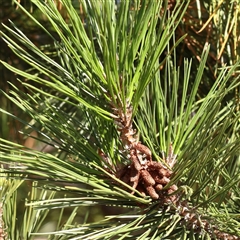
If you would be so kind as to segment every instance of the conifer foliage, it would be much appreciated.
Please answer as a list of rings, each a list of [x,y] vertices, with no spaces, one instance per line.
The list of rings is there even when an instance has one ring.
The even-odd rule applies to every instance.
[[[32,138],[40,147],[32,148],[0,138],[1,181],[0,206],[0,239],[36,239],[40,235],[48,239],[217,239],[240,239],[239,209],[240,205],[240,142],[239,138],[240,122],[239,104],[233,96],[239,87],[238,69],[239,63],[216,66],[214,83],[207,78],[212,69],[208,62],[212,46],[205,42],[201,49],[201,56],[194,54],[188,58],[180,56],[179,46],[189,40],[189,36],[180,34],[193,3],[188,1],[175,1],[129,0],[119,1],[87,0],[73,1],[31,0],[31,8],[37,12],[37,17],[15,0],[16,7],[39,29],[46,33],[51,39],[50,46],[38,46],[10,19],[8,25],[4,24],[3,39],[14,53],[29,66],[25,71],[1,60],[2,65],[15,73],[22,85],[21,89],[9,82],[10,92],[1,92],[26,115],[26,120],[1,108],[1,112],[21,122],[23,126],[21,132],[27,139]],[[93,217],[93,209],[105,208],[98,219]],[[43,233],[43,226],[54,221],[54,226]],[[206,93],[202,94],[203,85],[211,85]],[[19,193],[24,194],[25,202],[19,202]],[[52,220],[52,215],[57,211],[58,217]],[[115,213],[107,210],[114,209]]]

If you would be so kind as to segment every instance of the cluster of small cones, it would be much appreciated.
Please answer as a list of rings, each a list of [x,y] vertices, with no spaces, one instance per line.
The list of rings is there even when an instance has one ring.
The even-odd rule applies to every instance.
[[[168,196],[177,190],[177,186],[172,184],[169,188],[165,189],[164,188],[170,181],[172,175],[172,171],[161,163],[151,159],[151,155],[146,156],[142,149],[146,147],[140,143],[133,146],[130,150],[130,159],[131,161],[130,165],[124,166],[124,168],[118,173],[118,177],[133,188],[137,190],[142,194],[146,196],[150,196],[154,200],[158,199],[165,203],[170,201],[174,202],[178,199],[175,195]]]
[[[121,108],[113,108],[113,112],[115,117],[115,122],[118,127],[118,130],[120,134],[121,141],[123,144],[127,157],[130,161],[130,164],[120,169],[117,173],[117,177],[145,196],[149,196],[156,201],[158,199],[164,203],[173,202],[177,201],[177,196],[171,194],[177,190],[177,185],[170,185],[166,190],[165,187],[170,181],[172,174],[171,168],[174,166],[175,161],[175,157],[171,145],[168,156],[164,159],[166,163],[166,166],[161,163],[162,162],[153,161],[151,152],[149,148],[139,142],[136,136],[136,132],[133,128],[132,123],[132,107],[128,104],[125,111]],[[132,192],[133,195],[135,191]]]

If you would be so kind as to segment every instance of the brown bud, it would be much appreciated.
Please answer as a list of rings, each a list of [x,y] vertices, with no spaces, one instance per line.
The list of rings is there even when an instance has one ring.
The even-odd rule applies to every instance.
[[[150,160],[151,159],[151,155],[152,155],[151,151],[148,147],[144,145],[139,142],[138,143],[134,145],[135,149],[136,149],[141,152],[141,153],[146,154],[148,160],[149,159]]]
[[[130,152],[131,156],[131,159],[134,166],[136,170],[140,171],[142,168],[141,164],[140,164],[138,159],[137,156],[131,153]]]
[[[151,185],[155,185],[155,181],[152,177],[148,171],[143,169],[142,171],[141,169],[141,175],[144,181],[144,182],[147,186]]]
[[[151,186],[146,186],[146,189],[148,193],[152,199],[158,199],[159,197],[159,196],[156,192],[154,188]]]
[[[160,168],[162,169],[158,169],[160,170],[158,171],[160,176],[170,177],[172,173],[173,172],[169,170],[164,168]]]
[[[163,185],[165,185],[169,183],[170,181],[170,179],[164,176],[165,177],[163,177],[157,182]]]
[[[168,189],[171,190],[173,192],[177,190],[179,188],[175,185],[173,185]]]
[[[160,184],[157,184],[155,187],[155,188],[157,191],[161,191],[163,188],[164,187]]]

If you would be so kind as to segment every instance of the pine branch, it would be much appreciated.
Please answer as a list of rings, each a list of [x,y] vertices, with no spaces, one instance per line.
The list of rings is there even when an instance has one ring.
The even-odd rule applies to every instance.
[[[24,92],[12,85],[10,94],[3,93],[33,120],[29,122],[19,119],[11,113],[0,110],[27,125],[23,131],[29,138],[35,130],[34,139],[45,144],[41,151],[33,150],[0,138],[1,161],[4,165],[4,175],[17,181],[10,193],[4,193],[8,199],[18,193],[20,182],[31,181],[22,226],[17,228],[9,217],[3,206],[3,218],[7,236],[16,239],[20,236],[27,239],[37,235],[44,220],[50,211],[58,208],[61,216],[55,230],[47,234],[58,235],[60,239],[110,239],[114,238],[125,239],[185,239],[189,238],[206,239],[239,239],[239,222],[236,216],[239,196],[239,115],[233,100],[227,100],[227,95],[240,84],[236,75],[238,64],[226,67],[218,72],[218,77],[206,96],[199,98],[199,87],[204,80],[209,52],[209,46],[204,48],[195,78],[192,83],[191,62],[185,61],[184,70],[177,65],[175,48],[179,42],[175,42],[175,32],[187,8],[185,3],[178,4],[171,9],[161,1],[121,1],[118,5],[111,1],[81,1],[81,15],[71,1],[63,0],[62,5],[68,16],[66,20],[53,1],[44,2],[36,0],[32,1],[51,24],[58,37],[52,36],[46,28],[17,2],[20,9],[53,39],[54,45],[51,53],[39,48],[11,21],[11,27],[4,25],[8,33],[2,33],[4,39],[14,53],[32,67],[26,72],[2,61],[3,65],[21,77],[20,81],[28,92]],[[80,225],[73,223],[79,207],[116,206],[130,209],[126,213],[110,216],[104,216],[103,220],[92,223],[85,221]],[[64,210],[67,206],[73,208],[66,221],[62,226]],[[55,196],[58,191],[64,194],[64,197]],[[17,204],[14,196],[11,204]],[[17,215],[14,207],[12,216]],[[46,151],[51,148],[51,154]],[[84,218],[88,219],[88,212]]]

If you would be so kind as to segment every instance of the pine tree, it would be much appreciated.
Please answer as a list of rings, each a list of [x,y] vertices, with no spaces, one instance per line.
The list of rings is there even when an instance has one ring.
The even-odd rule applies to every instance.
[[[18,8],[39,28],[51,37],[51,48],[34,44],[15,23],[10,21],[11,26],[4,25],[3,38],[13,52],[29,66],[27,70],[22,70],[4,61],[3,65],[17,75],[23,88],[19,88],[9,82],[12,90],[8,93],[3,92],[30,120],[19,118],[9,111],[1,109],[2,112],[20,121],[25,127],[21,132],[27,137],[34,138],[43,148],[35,150],[2,138],[0,140],[1,181],[0,206],[0,239],[36,239],[40,236],[53,239],[240,239],[239,207],[240,149],[239,131],[240,127],[238,103],[234,98],[240,83],[237,76],[239,63],[237,59],[225,65],[216,64],[213,71],[210,60],[212,46],[208,44],[199,45],[192,57],[182,59],[178,46],[189,41],[189,36],[179,34],[191,5],[184,1],[127,0],[123,1],[86,0],[76,1],[64,0],[60,2],[32,0],[33,7],[48,20],[48,27],[17,1]],[[43,225],[48,223],[55,213],[54,228],[42,234]],[[103,208],[101,219],[94,218],[92,210]],[[214,83],[207,79],[209,72],[215,77]],[[26,200],[19,203],[19,194],[24,195]],[[205,93],[200,92],[205,86],[210,86]]]

